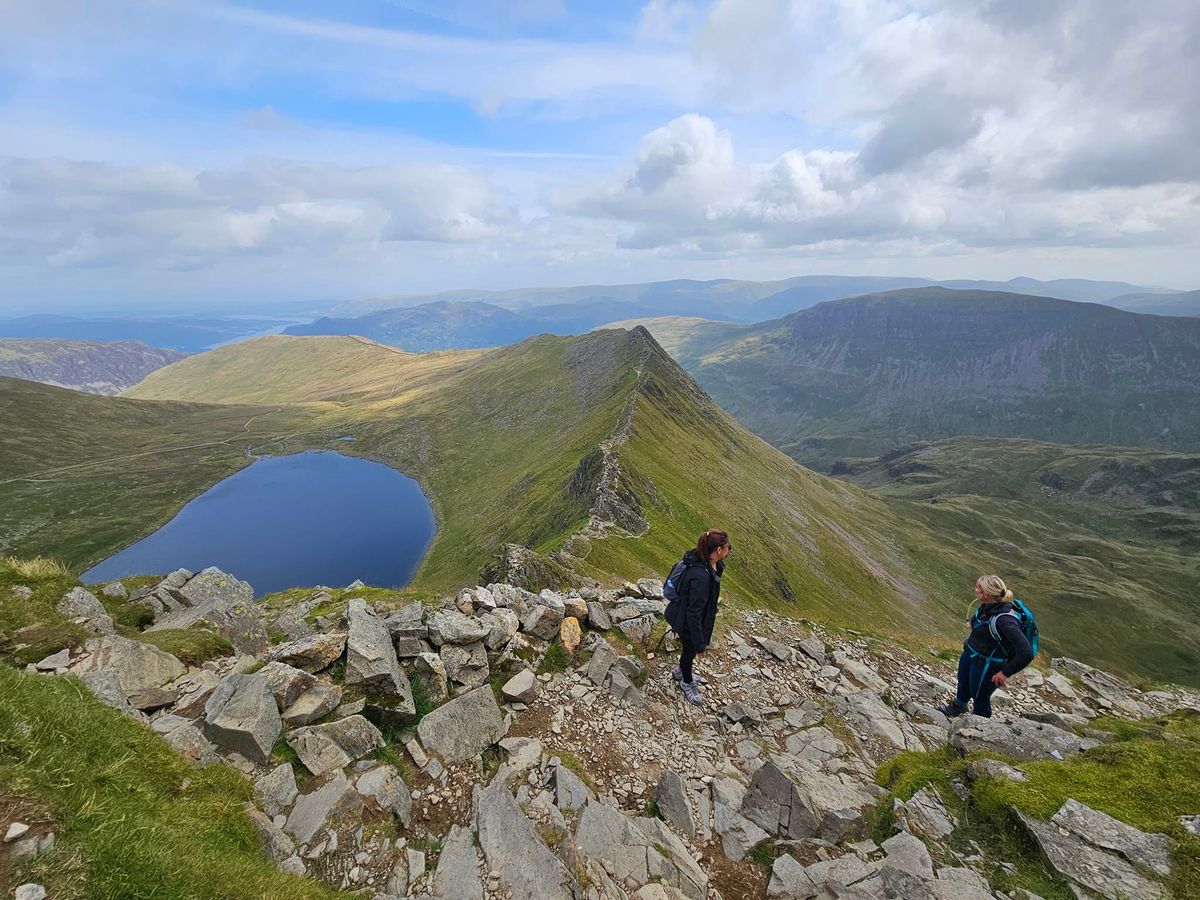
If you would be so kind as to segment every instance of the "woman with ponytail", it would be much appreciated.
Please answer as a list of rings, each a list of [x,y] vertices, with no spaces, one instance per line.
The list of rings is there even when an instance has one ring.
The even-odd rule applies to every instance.
[[[968,701],[972,701],[974,715],[991,717],[991,696],[997,688],[1004,687],[1008,680],[1032,661],[1036,652],[1021,625],[1021,619],[1014,608],[1014,595],[999,576],[988,575],[978,578],[974,592],[981,606],[970,616],[971,632],[966,641],[958,664],[956,699],[938,709],[950,718],[967,712]]]
[[[688,702],[700,706],[699,683],[693,672],[693,662],[696,655],[704,653],[711,641],[725,561],[732,549],[727,533],[719,530],[706,530],[698,539],[696,547],[685,554],[683,560],[685,567],[677,586],[678,598],[669,604],[665,614],[670,627],[680,636],[681,646],[680,662],[672,674]]]

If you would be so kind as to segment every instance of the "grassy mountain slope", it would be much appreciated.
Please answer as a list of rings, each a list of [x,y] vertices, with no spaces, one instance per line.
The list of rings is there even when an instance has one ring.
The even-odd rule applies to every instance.
[[[1113,443],[1165,448],[1200,446],[1200,418],[1193,413],[1195,392],[1200,385],[1200,321],[1135,315],[1098,305],[997,293],[925,288],[831,302],[739,332],[714,346],[704,332],[699,346],[680,350],[690,370],[719,403],[755,431],[805,464],[826,467],[839,457],[876,455],[905,442],[964,434],[1025,437],[1058,442]]]
[[[419,356],[356,337],[327,337],[307,339],[275,335],[225,347],[189,359],[178,365],[154,374],[127,392],[126,396],[142,399],[164,399],[218,403],[295,403],[315,401],[345,402],[383,396],[395,397],[422,390],[424,386],[458,370],[475,357],[470,353],[447,353]]]
[[[1200,635],[1195,588],[1200,578],[1200,456],[1098,446],[1064,446],[1030,441],[964,437],[902,449],[877,459],[852,461],[841,469],[844,477],[902,505],[907,519],[975,544],[1037,609],[1045,634],[1073,632],[1072,641],[1087,657],[1120,669],[1135,657],[1143,674],[1195,683],[1200,669]]]
[[[185,355],[177,351],[152,347],[133,341],[107,343],[87,341],[38,339],[0,339],[0,375],[30,380],[97,394],[114,394],[139,382],[154,370],[183,359]]]
[[[402,307],[350,318],[322,318],[308,324],[291,326],[283,332],[289,335],[360,335],[407,351],[422,352],[446,348],[482,348],[517,342],[542,330],[539,324],[518,313],[488,303],[469,301],[438,301],[414,307]]]

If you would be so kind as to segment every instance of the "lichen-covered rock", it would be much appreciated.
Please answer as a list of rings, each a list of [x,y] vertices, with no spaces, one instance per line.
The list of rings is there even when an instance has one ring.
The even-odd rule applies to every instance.
[[[360,795],[373,798],[382,810],[390,813],[400,820],[402,826],[407,827],[411,818],[413,799],[398,770],[391,765],[382,765],[364,773],[358,777],[355,786]]]
[[[100,600],[84,588],[76,587],[68,591],[58,603],[56,609],[62,614],[79,621],[92,632],[103,634],[113,634],[115,630],[113,622]]]
[[[347,635],[340,632],[318,633],[277,647],[268,656],[268,660],[281,662],[310,673],[319,672],[329,667],[340,658],[345,650]]]
[[[186,668],[181,661],[172,655],[153,646],[114,635],[107,635],[101,638],[90,640],[85,644],[86,655],[72,670],[79,674],[95,671],[106,670],[114,672],[126,696],[136,691],[162,686],[185,674]]]
[[[258,675],[232,674],[223,679],[206,703],[203,730],[207,738],[227,752],[235,752],[255,762],[266,764],[269,760],[272,749],[283,728],[277,705],[266,679]]]
[[[382,735],[374,725],[361,715],[353,715],[329,723],[298,728],[288,734],[287,741],[309,771],[318,776],[343,768],[352,762],[385,745]]]
[[[456,610],[439,610],[430,617],[428,625],[429,640],[437,647],[445,645],[467,645],[482,641],[489,635],[491,623]]]
[[[281,717],[285,724],[292,728],[311,724],[336,709],[341,702],[342,688],[335,684],[318,683],[306,691],[282,712]]]
[[[483,685],[453,699],[424,716],[418,724],[418,734],[425,750],[437,753],[448,765],[461,762],[479,754],[504,736],[504,719],[489,686]]]
[[[261,668],[258,673],[266,679],[281,711],[291,706],[298,698],[317,683],[316,679],[312,674],[281,662],[270,662]]]
[[[296,799],[298,792],[294,771],[290,763],[280,764],[266,774],[256,779],[254,784],[255,792],[267,815],[273,817],[286,811]]]

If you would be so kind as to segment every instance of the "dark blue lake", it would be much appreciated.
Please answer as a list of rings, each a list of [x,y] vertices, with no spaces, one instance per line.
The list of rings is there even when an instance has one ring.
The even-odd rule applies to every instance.
[[[291,587],[318,585],[343,586],[358,578],[370,585],[400,587],[410,582],[436,529],[432,508],[416,481],[380,463],[325,451],[259,459],[190,502],[164,527],[83,573],[84,582],[97,582],[137,574],[164,574],[181,567],[195,571],[214,565],[250,583],[258,596]]]

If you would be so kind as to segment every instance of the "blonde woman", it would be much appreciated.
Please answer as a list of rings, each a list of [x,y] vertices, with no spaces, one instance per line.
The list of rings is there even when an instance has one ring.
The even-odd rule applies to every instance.
[[[1037,653],[1023,629],[1020,614],[1026,611],[998,575],[988,575],[977,579],[974,592],[980,605],[970,618],[971,632],[966,641],[958,665],[956,698],[938,709],[950,718],[966,713],[971,700],[974,714],[983,717],[990,717],[992,712],[990,698],[997,688],[1004,687],[1008,679],[1027,666]]]

